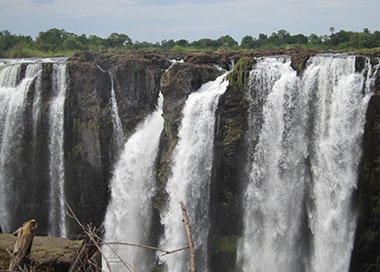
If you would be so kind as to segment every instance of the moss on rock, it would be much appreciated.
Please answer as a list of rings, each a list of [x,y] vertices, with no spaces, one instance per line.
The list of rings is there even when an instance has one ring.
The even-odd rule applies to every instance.
[[[236,91],[243,90],[247,84],[249,79],[249,74],[252,69],[253,65],[256,63],[256,59],[251,57],[243,57],[239,59],[239,60],[236,64],[233,70],[228,76],[229,84],[232,88],[232,89]]]

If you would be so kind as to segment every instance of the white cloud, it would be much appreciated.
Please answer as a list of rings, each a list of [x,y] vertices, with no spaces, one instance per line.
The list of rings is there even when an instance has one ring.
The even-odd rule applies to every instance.
[[[328,34],[329,26],[335,26],[337,30],[341,29],[350,30],[362,30],[365,26],[374,31],[378,28],[377,19],[380,8],[380,1],[376,0],[241,0],[162,0],[155,1],[141,0],[6,0],[0,0],[0,26],[14,33],[33,35],[48,28],[56,27],[65,29],[70,32],[91,34],[106,36],[113,32],[127,33],[133,40],[160,41],[164,39],[178,39],[182,38],[193,40],[206,37],[215,38],[228,34],[239,40],[246,35],[256,36],[260,33],[270,34],[284,28],[292,33],[302,33],[306,35],[311,33]]]

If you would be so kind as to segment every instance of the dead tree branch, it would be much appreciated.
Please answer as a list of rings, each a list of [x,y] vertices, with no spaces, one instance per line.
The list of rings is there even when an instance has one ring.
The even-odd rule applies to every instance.
[[[89,239],[97,249],[103,257],[105,256],[98,242],[100,241],[100,237],[95,233],[93,233],[87,230],[86,228],[75,215],[75,214],[69,204],[66,201],[66,205],[68,209],[68,216],[69,216],[76,221],[76,222],[81,228],[84,232],[89,238]],[[112,271],[109,262],[104,258],[108,271]]]
[[[189,245],[190,253],[190,272],[196,272],[196,257],[193,240],[192,237],[191,228],[186,208],[183,202],[182,201],[180,202],[183,215],[184,222],[186,230],[187,237]]]
[[[167,250],[155,247],[145,245],[137,244],[122,242],[104,242],[106,243],[102,243],[102,245],[125,245],[127,246],[138,247],[153,250],[165,253],[162,256],[175,253],[189,248],[189,246],[184,246],[184,247],[173,250]]]
[[[118,254],[115,249],[112,248],[112,245],[122,245],[129,246],[138,247],[161,252],[164,253],[163,256],[175,253],[186,249],[190,249],[190,272],[196,272],[196,257],[194,248],[194,244],[192,238],[191,229],[187,213],[186,208],[183,202],[180,202],[181,206],[183,215],[183,220],[185,224],[186,232],[188,240],[188,245],[174,250],[167,250],[151,246],[130,243],[124,242],[103,242],[101,238],[96,234],[96,230],[89,227],[85,227],[75,215],[71,207],[70,207],[66,201],[67,208],[67,212],[68,216],[75,220],[78,225],[83,231],[87,238],[83,241],[77,256],[75,260],[73,261],[71,266],[69,272],[73,272],[80,271],[86,263],[88,263],[92,255],[97,251],[101,254],[109,272],[112,271],[110,263],[107,259],[102,249],[102,246],[108,246],[112,252],[120,261],[127,270],[131,272],[135,272],[135,269],[121,258]]]

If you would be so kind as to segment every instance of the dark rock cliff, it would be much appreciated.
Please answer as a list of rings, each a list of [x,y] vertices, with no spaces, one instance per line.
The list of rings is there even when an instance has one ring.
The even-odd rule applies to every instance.
[[[221,97],[218,104],[214,150],[214,158],[212,175],[210,187],[210,222],[213,232],[209,235],[210,271],[234,271],[235,267],[238,238],[242,233],[241,210],[239,199],[244,170],[245,152],[244,138],[247,127],[247,115],[248,103],[246,99],[246,89],[249,73],[252,67],[253,62],[251,58],[242,58],[237,63],[233,71],[229,76],[230,83],[226,91]]]
[[[163,74],[161,81],[161,91],[164,97],[163,111],[164,125],[164,131],[161,136],[159,152],[157,160],[157,165],[156,192],[153,201],[153,221],[151,235],[151,240],[153,244],[157,244],[162,233],[162,227],[160,224],[160,211],[164,204],[167,198],[165,186],[171,171],[170,166],[170,157],[177,143],[177,139],[178,129],[182,119],[181,111],[189,94],[199,89],[203,83],[213,80],[220,74],[220,71],[212,65],[214,63],[178,63],[171,67],[167,72]]]
[[[357,225],[356,236],[351,262],[351,271],[379,271],[380,265],[380,173],[380,145],[377,143],[380,138],[380,79],[378,75],[375,85],[376,92],[371,98],[367,109],[366,120],[363,139],[363,151],[361,163],[359,169],[359,178],[357,198],[359,210],[358,227]]]
[[[129,136],[133,131],[136,125],[150,112],[155,108],[160,88],[160,79],[163,72],[169,65],[167,59],[150,56],[127,55],[122,58],[113,57],[105,58],[105,56],[85,52],[70,59],[68,71],[69,75],[69,84],[66,102],[65,129],[65,190],[68,204],[72,207],[77,217],[81,219],[84,224],[90,223],[100,227],[103,221],[109,197],[108,183],[112,175],[112,166],[120,150],[114,141],[115,137],[113,129],[111,106],[111,72],[114,80],[114,90],[118,103],[118,111],[123,127],[125,137]],[[70,221],[68,228],[69,233],[76,233],[80,231],[74,221]]]

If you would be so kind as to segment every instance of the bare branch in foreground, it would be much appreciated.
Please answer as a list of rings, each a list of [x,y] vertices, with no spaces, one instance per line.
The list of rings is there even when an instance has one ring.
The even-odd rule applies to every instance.
[[[167,250],[155,247],[144,245],[130,243],[122,242],[105,242],[101,244],[104,245],[123,245],[137,247],[153,250],[165,253],[162,256],[175,253],[189,248],[189,246],[184,246],[184,247],[173,250]]]
[[[66,205],[68,209],[67,215],[74,219],[84,232],[89,238],[91,242],[95,245],[97,249],[103,257],[106,257],[105,256],[101,248],[98,243],[98,242],[100,239],[97,234],[93,232],[89,232],[86,228],[75,215],[75,214],[69,204],[66,201]],[[109,262],[104,258],[106,264],[108,271],[112,271]],[[96,236],[96,240],[95,238]]]
[[[181,201],[180,203],[181,205],[186,232],[188,240],[190,252],[190,272],[196,272],[196,257],[193,240],[192,237],[191,228],[186,208],[183,202]]]
[[[121,245],[137,247],[162,252],[162,256],[172,254],[186,249],[190,249],[190,272],[196,272],[196,266],[194,244],[192,238],[191,229],[187,213],[186,208],[183,202],[180,202],[181,206],[183,215],[183,220],[185,224],[186,232],[188,240],[189,245],[173,250],[167,250],[156,247],[146,245],[136,244],[124,242],[105,242],[97,235],[95,227],[93,229],[89,226],[85,227],[75,215],[71,207],[66,203],[68,211],[67,215],[76,221],[76,222],[81,228],[87,238],[85,239],[76,259],[73,262],[69,272],[75,272],[82,267],[82,265],[90,260],[92,254],[98,250],[102,257],[105,262],[108,271],[111,272],[112,271],[110,263],[104,253],[101,247],[103,246],[107,246],[123,265],[128,271],[132,272],[136,271],[133,266],[124,261],[121,257],[111,245]],[[90,247],[95,247],[96,249],[89,252],[88,249]]]

